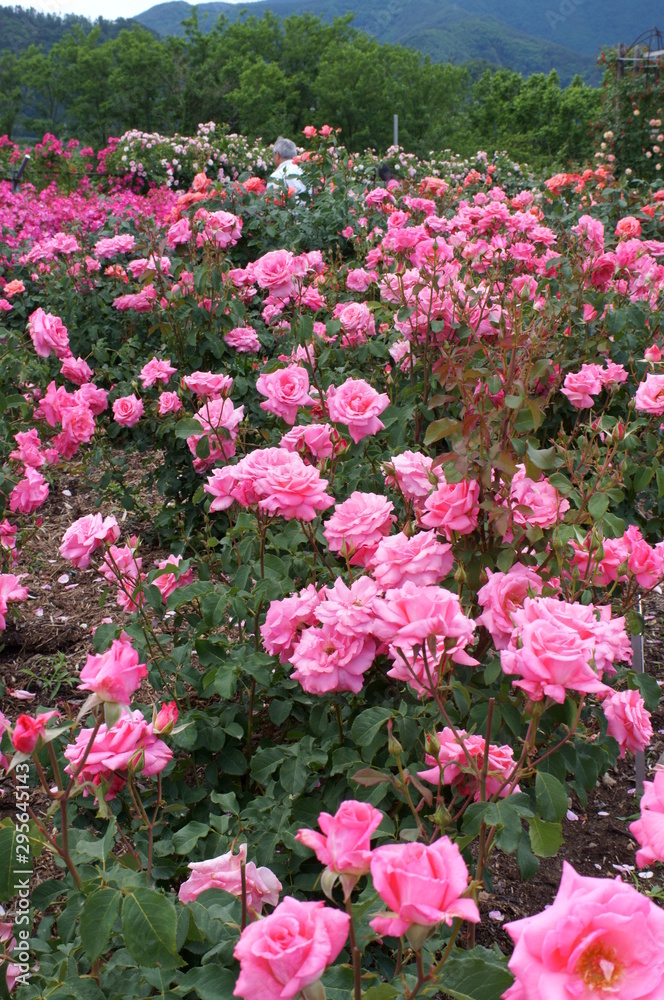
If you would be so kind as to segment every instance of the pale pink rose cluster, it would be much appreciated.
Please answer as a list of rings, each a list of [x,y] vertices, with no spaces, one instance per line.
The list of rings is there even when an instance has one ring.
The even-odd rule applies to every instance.
[[[147,674],[147,666],[139,662],[139,656],[129,640],[123,638],[114,640],[108,650],[98,655],[88,655],[86,662],[81,671],[79,689],[95,693],[100,701],[114,702],[126,706],[130,704],[131,698]]]
[[[569,373],[565,378],[561,391],[575,408],[579,409],[592,407],[595,403],[594,397],[600,393],[603,388],[612,388],[624,383],[629,375],[622,365],[607,361],[605,368],[598,364],[582,364],[581,369],[576,373]]]
[[[503,994],[504,1000],[542,1000],[546,998],[579,998],[614,997],[626,1000],[659,1000],[664,972],[664,911],[650,899],[619,879],[581,877],[567,862],[563,862],[562,880],[553,903],[541,913],[504,925],[516,945],[508,966],[515,977],[515,983]]]
[[[94,418],[107,408],[107,392],[90,382],[83,383],[74,393],[69,393],[64,386],[57,387],[52,380],[34,413],[35,419],[44,420],[54,429],[58,424],[62,424],[62,431],[51,440],[51,445],[57,454],[66,459],[72,458],[82,444],[90,441],[95,432],[95,423]],[[46,451],[47,460],[52,461],[53,452]]]
[[[664,576],[664,543],[658,543],[653,547],[644,539],[641,530],[632,524],[619,539],[604,538],[599,548],[597,541],[589,534],[583,543],[569,542],[574,551],[572,564],[578,566],[582,577],[592,582],[594,586],[605,586],[616,581],[623,582],[633,577],[639,586],[645,589],[651,589],[659,583]]]
[[[9,454],[9,460],[21,462],[27,467],[38,469],[47,464],[54,464],[58,461],[60,456],[57,449],[48,448],[44,450],[39,434],[35,427],[25,432],[20,431],[13,435],[18,447]]]
[[[487,799],[497,794],[504,797],[520,790],[519,786],[509,784],[516,767],[513,749],[506,745],[487,745],[485,737],[478,734],[469,735],[464,729],[454,730],[447,726],[435,736],[440,747],[435,756],[427,752],[425,760],[429,766],[427,770],[418,772],[418,777],[434,785],[447,785],[464,797],[473,795],[474,801],[479,801],[482,795],[481,778],[487,756],[485,790],[485,795]]]
[[[109,728],[102,722],[88,752],[93,730],[83,728],[78,734],[75,740],[65,748],[64,754],[68,761],[65,771],[72,776],[83,766],[77,778],[79,785],[88,782],[96,786],[107,801],[113,799],[126,783],[129,768],[140,771],[146,777],[160,773],[172,758],[172,750],[154,734],[153,724],[146,722],[140,710],[130,711],[123,709],[119,720]],[[86,788],[83,795],[90,794]]]
[[[515,627],[509,646],[501,651],[501,666],[506,675],[519,677],[513,683],[524,690],[532,702],[550,698],[562,705],[568,691],[606,695],[611,691],[601,680],[603,673],[615,671],[614,662],[631,662],[632,650],[625,628],[624,618],[612,618],[611,608],[567,602],[549,597],[530,598],[525,597],[522,608],[514,610],[512,617]]]
[[[263,867],[257,868],[254,862],[247,862],[247,845],[244,843],[239,846],[238,853],[234,854],[232,850],[221,856],[200,862],[189,863],[188,867],[192,873],[179,889],[179,900],[184,904],[194,901],[201,893],[210,889],[218,889],[240,898],[243,892],[242,883],[242,869],[244,865],[246,901],[248,913],[255,918],[261,915],[264,905],[276,906],[283,886],[269,868]]]
[[[224,510],[236,502],[245,507],[258,507],[261,511],[290,520],[294,519],[311,521],[321,512],[334,504],[334,499],[326,493],[327,481],[314,466],[305,464],[300,455],[282,448],[268,448],[252,451],[235,465],[214,469],[204,488],[213,498],[210,508],[211,512]]]

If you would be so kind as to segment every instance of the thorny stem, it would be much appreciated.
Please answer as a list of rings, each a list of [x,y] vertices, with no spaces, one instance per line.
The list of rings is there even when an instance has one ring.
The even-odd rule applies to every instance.
[[[349,928],[349,936],[353,970],[354,985],[353,1000],[361,1000],[362,996],[361,981],[361,974],[362,970],[361,963],[361,952],[357,945],[352,907],[351,898],[345,899],[345,907],[350,919]]]

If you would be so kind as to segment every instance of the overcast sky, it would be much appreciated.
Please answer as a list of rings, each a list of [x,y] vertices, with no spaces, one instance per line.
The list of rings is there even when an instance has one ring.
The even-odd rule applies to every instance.
[[[41,12],[62,15],[70,13],[81,14],[93,19],[100,16],[110,19],[114,19],[118,17],[131,17],[146,11],[160,0],[103,0],[31,0],[25,3],[16,3],[16,0],[0,0],[0,6],[21,6],[27,8],[32,7]],[[251,0],[227,0],[231,2],[251,2]]]

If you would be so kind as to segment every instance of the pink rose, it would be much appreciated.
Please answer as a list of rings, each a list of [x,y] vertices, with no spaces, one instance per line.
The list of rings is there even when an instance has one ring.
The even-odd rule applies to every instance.
[[[444,481],[441,469],[433,470],[433,459],[419,452],[406,451],[401,454],[393,457],[383,465],[386,485],[398,487],[405,499],[418,502],[429,496],[433,489]]]
[[[30,513],[42,505],[48,496],[49,490],[48,484],[40,473],[27,465],[25,469],[25,476],[15,486],[10,494],[9,503],[10,509],[15,512]]]
[[[317,858],[331,872],[341,875],[345,894],[352,889],[358,877],[368,874],[371,861],[371,836],[376,831],[383,819],[383,814],[368,803],[349,800],[342,802],[334,816],[326,812],[319,813],[318,822],[322,834],[309,829],[299,829],[295,839],[315,852]],[[349,876],[344,884],[344,876]]]
[[[511,481],[509,503],[512,513],[512,518],[515,524],[526,526],[537,526],[543,528],[551,527],[564,517],[564,513],[569,509],[570,505],[568,500],[561,497],[555,487],[551,486],[545,477],[536,482],[525,475],[525,469],[522,465]],[[529,514],[516,508],[520,507],[530,508]]]
[[[321,624],[336,628],[340,632],[355,638],[372,633],[376,612],[376,600],[380,591],[377,583],[369,577],[360,576],[347,586],[340,577],[336,579],[334,585],[321,592],[322,601],[314,608],[315,617]]]
[[[59,716],[59,711],[53,710],[33,717],[23,714],[19,716],[10,737],[14,748],[21,753],[30,754],[35,750],[46,729],[46,724],[51,718]]]
[[[628,570],[635,575],[638,584],[645,589],[650,589],[660,582],[664,573],[664,554],[661,550],[652,547],[643,539],[636,539],[632,544],[627,563]]]
[[[290,452],[296,452],[304,458],[312,457],[315,461],[321,461],[333,457],[335,445],[340,439],[338,433],[329,423],[300,426],[296,426],[282,436],[280,443],[280,447]]]
[[[60,318],[52,314],[46,312],[40,307],[31,314],[29,318],[28,330],[34,345],[35,352],[41,357],[47,358],[53,350],[61,360],[71,356],[67,329]]]
[[[158,560],[156,564],[158,569],[164,571],[155,577],[152,583],[160,592],[164,601],[178,588],[191,584],[194,579],[194,572],[191,568],[183,572],[178,572],[179,565],[182,560],[182,555],[171,555],[165,560]]]
[[[144,365],[139,374],[139,377],[144,388],[152,387],[158,381],[167,384],[172,375],[176,373],[177,369],[172,367],[168,359],[160,359],[153,357],[149,362]]]
[[[641,847],[636,853],[636,862],[639,867],[644,867],[656,861],[664,861],[664,770],[658,769],[654,772],[653,782],[644,781],[644,792],[640,805],[641,818],[630,825],[630,831]]]
[[[306,370],[296,365],[290,365],[286,368],[273,371],[275,372],[260,374],[256,384],[257,391],[268,398],[260,404],[262,409],[282,417],[288,424],[293,425],[297,416],[298,409],[303,406],[311,406],[314,401],[309,395],[309,376]]]
[[[25,600],[29,597],[27,588],[20,584],[21,576],[17,576],[13,574],[6,574],[2,573],[0,576],[0,630],[4,630],[6,626],[5,616],[8,610],[8,602],[21,601]],[[2,726],[0,723],[0,739],[2,734]]]
[[[422,524],[428,527],[439,529],[450,542],[454,532],[461,534],[469,534],[477,528],[479,509],[479,483],[475,480],[462,480],[457,483],[442,483],[424,502],[425,513],[420,518]]]
[[[342,334],[341,343],[342,347],[356,347],[366,342],[368,336],[374,337],[376,332],[373,314],[366,303],[359,303],[351,302],[338,304],[334,311],[333,318],[340,320]]]
[[[155,735],[170,735],[178,719],[179,713],[176,702],[174,700],[161,706],[158,712],[153,708],[153,731]]]
[[[516,944],[508,966],[517,981],[503,994],[504,1000],[538,1000],[558,998],[615,997],[621,1000],[659,1000],[664,972],[664,913],[654,902],[620,879],[581,877],[567,862],[563,862],[562,879],[553,904],[539,914],[506,924],[505,928]]]
[[[224,336],[224,340],[226,344],[234,349],[239,353],[258,353],[261,349],[261,343],[254,329],[250,327],[237,327],[227,332]]]
[[[635,395],[635,407],[637,411],[652,414],[658,416],[664,415],[664,375],[660,375],[649,373],[646,377],[645,381],[640,383]]]
[[[375,579],[384,590],[399,588],[408,581],[421,586],[434,585],[444,580],[453,567],[454,557],[449,544],[439,542],[434,531],[424,531],[409,537],[403,532],[382,539],[370,560],[368,565]]]
[[[561,392],[566,395],[571,404],[577,408],[588,408],[594,406],[595,401],[593,397],[602,390],[601,366],[596,364],[583,364],[578,373],[571,373],[566,376]]]
[[[64,359],[61,366],[61,374],[79,386],[89,382],[93,375],[93,371],[84,359],[80,358],[74,359],[72,355]]]
[[[464,729],[453,730],[447,726],[436,735],[440,748],[436,757],[426,753],[426,762],[429,766],[428,770],[418,772],[418,777],[435,785],[440,783],[450,786],[464,796],[473,795],[475,802],[481,799],[481,776],[483,772],[486,738],[478,734],[470,735]],[[485,789],[487,798],[497,794],[504,797],[520,790],[518,784],[511,788],[508,781],[516,766],[512,748],[506,745],[500,746],[489,744]]]
[[[167,240],[168,246],[172,249],[179,245],[187,243],[191,240],[192,232],[188,218],[183,217],[169,227],[167,234]]]
[[[159,400],[159,408],[158,413],[163,416],[169,413],[175,413],[182,409],[183,405],[176,392],[167,391],[160,393]]]
[[[400,937],[414,925],[421,927],[431,927],[441,923],[449,925],[457,918],[475,923],[480,922],[480,914],[472,898],[461,898],[468,887],[469,873],[458,847],[444,836],[429,845],[416,843],[382,845],[374,850],[371,861],[371,873],[375,889],[386,904],[390,912],[376,916],[369,922],[378,934],[393,937]]]
[[[620,238],[634,238],[639,236],[641,232],[641,223],[634,216],[626,216],[619,220],[616,226],[615,233]]]
[[[377,648],[373,640],[363,635],[351,636],[338,630],[333,626],[325,625],[321,628],[310,627],[304,630],[289,660],[295,668],[290,678],[298,681],[307,693],[322,694],[345,691],[357,693],[362,689],[364,673],[371,667]]]
[[[353,565],[366,565],[374,554],[381,539],[389,533],[396,518],[393,512],[395,506],[386,498],[378,494],[355,491],[347,500],[337,506],[334,512],[325,525],[324,534],[331,551],[339,553]]]
[[[87,406],[94,415],[98,415],[106,410],[108,406],[108,395],[107,391],[91,383],[85,383],[74,393],[72,398],[74,403]]]
[[[536,595],[541,594],[543,582],[538,573],[531,567],[517,563],[506,573],[494,572],[487,568],[488,582],[478,590],[478,602],[483,611],[476,621],[487,629],[491,635],[496,649],[501,650],[507,648],[514,628],[512,615],[515,610],[523,606],[523,602],[530,592]]]
[[[270,869],[265,867],[257,868],[253,862],[247,862],[247,845],[244,843],[239,846],[238,854],[233,854],[232,850],[221,856],[200,862],[189,863],[188,867],[192,873],[186,882],[181,885],[179,892],[179,900],[184,904],[193,901],[203,892],[209,889],[218,889],[242,898],[242,878],[241,869],[244,864],[247,909],[254,916],[259,916],[265,904],[272,906],[277,905],[282,886]]]
[[[120,397],[113,402],[113,412],[115,421],[122,426],[128,427],[132,427],[137,424],[143,415],[144,411],[143,401],[134,394],[128,396]]]
[[[662,360],[662,351],[657,343],[654,343],[644,351],[644,358],[650,362],[656,363]]]
[[[243,931],[234,951],[234,956],[240,963],[241,972],[232,995],[249,1000],[293,1000],[308,987],[319,980],[327,967],[337,958],[347,939],[350,917],[342,911],[328,907],[322,902],[301,902],[288,895],[269,916],[248,925]]]
[[[347,425],[352,439],[356,443],[366,436],[374,435],[385,427],[378,417],[387,407],[390,401],[387,393],[379,393],[364,380],[349,378],[339,387],[332,385],[327,390],[327,403],[330,420]]]
[[[221,396],[228,396],[231,391],[234,379],[226,374],[198,371],[182,378],[182,383],[190,392],[201,397],[215,399]]]
[[[252,264],[252,275],[260,288],[269,289],[271,295],[277,298],[285,298],[293,294],[300,286],[307,269],[306,262],[300,257],[295,257],[290,251],[282,250],[269,251]]]
[[[608,721],[608,734],[614,738],[620,744],[620,757],[624,758],[627,750],[633,753],[644,750],[649,744],[653,734],[650,713],[646,710],[644,702],[639,690],[626,690],[618,692],[613,692],[602,701],[602,709]]]
[[[71,525],[65,532],[59,550],[62,557],[69,560],[76,568],[83,569],[89,567],[91,554],[105,543],[112,543],[120,537],[120,530],[115,517],[102,518],[101,514],[91,514],[80,518]]]
[[[95,693],[101,701],[115,702],[128,706],[134,693],[147,675],[146,665],[140,663],[138,654],[129,641],[119,639],[112,642],[108,650],[98,655],[88,655],[86,663],[81,671],[79,689]]]
[[[238,428],[244,416],[244,406],[236,407],[229,398],[216,398],[206,402],[193,417],[202,427],[202,433],[193,435],[187,438],[187,444],[194,458],[194,468],[198,471],[204,471],[220,459],[227,460],[234,456]],[[196,458],[198,442],[206,435],[209,440],[209,454],[207,458]]]
[[[47,459],[42,449],[42,443],[36,429],[33,428],[26,432],[18,432],[13,436],[19,448],[12,451],[9,455],[10,460],[21,462],[25,465],[36,469],[46,464]]]
[[[311,521],[322,511],[327,509],[334,504],[334,499],[325,492],[329,480],[321,478],[319,470],[315,467],[306,465],[297,454],[284,452],[289,460],[267,469],[256,485],[261,495],[258,505],[261,509],[289,520],[296,519],[304,521]]]
[[[88,406],[78,404],[64,411],[62,419],[63,432],[66,437],[77,445],[83,443],[88,442],[94,434],[95,430],[94,416]]]
[[[316,609],[323,598],[314,585],[310,585],[299,592],[283,599],[272,601],[268,609],[265,622],[260,628],[264,648],[271,655],[278,655],[282,663],[290,662],[290,658],[299,639],[302,628],[316,624]]]

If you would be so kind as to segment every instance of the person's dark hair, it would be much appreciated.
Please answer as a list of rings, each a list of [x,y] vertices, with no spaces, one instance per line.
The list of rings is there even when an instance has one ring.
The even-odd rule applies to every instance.
[[[386,183],[394,179],[395,177],[394,173],[391,167],[386,163],[382,163],[378,168],[378,175],[381,181]]]

